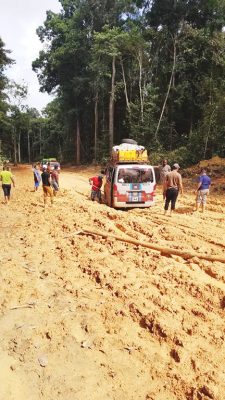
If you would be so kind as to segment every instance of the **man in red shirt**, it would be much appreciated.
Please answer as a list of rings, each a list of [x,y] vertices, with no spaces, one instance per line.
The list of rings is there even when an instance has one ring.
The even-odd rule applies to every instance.
[[[91,186],[92,184],[91,193],[91,200],[94,201],[96,196],[100,203],[101,201],[101,193],[102,181],[102,177],[100,176],[95,176],[91,178],[89,178],[89,182]]]

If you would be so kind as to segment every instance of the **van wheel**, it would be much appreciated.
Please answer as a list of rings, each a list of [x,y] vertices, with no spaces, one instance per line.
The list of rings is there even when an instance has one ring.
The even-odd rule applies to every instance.
[[[137,145],[137,142],[135,140],[131,139],[127,138],[129,139],[122,139],[122,143],[132,144]]]

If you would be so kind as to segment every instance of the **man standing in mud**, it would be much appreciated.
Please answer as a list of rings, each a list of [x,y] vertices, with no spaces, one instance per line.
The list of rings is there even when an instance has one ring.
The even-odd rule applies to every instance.
[[[201,174],[198,179],[198,184],[196,192],[197,193],[196,202],[196,211],[198,211],[201,204],[202,206],[202,211],[204,214],[206,203],[207,195],[209,195],[209,191],[211,184],[211,180],[209,176],[208,176],[206,172],[207,172],[205,168],[202,168],[201,170]]]
[[[160,173],[160,180],[163,185],[165,180],[165,179],[168,173],[171,172],[171,168],[169,164],[168,163],[167,159],[165,159],[162,161],[162,165],[159,167]]]
[[[2,188],[4,193],[5,203],[6,204],[9,202],[10,198],[11,187],[11,183],[13,183],[14,188],[15,186],[15,182],[12,174],[8,166],[4,166],[3,169],[0,174],[0,179],[2,182]]]
[[[92,185],[91,192],[91,200],[94,201],[96,197],[97,198],[100,204],[102,201],[101,194],[102,180],[103,182],[102,176],[95,176],[91,178],[89,178],[89,184]]]
[[[34,191],[37,191],[41,180],[40,172],[39,171],[36,164],[33,167],[32,172],[33,170],[34,182]]]
[[[182,195],[183,193],[182,177],[178,171],[180,169],[179,164],[175,163],[172,168],[172,171],[167,174],[165,178],[163,196],[165,199],[165,207],[164,205],[165,215],[169,214],[168,213],[169,205],[171,202],[171,208],[169,213],[170,217],[172,213],[175,209],[175,206],[179,191]]]
[[[49,196],[51,201],[51,205],[53,205],[53,190],[51,186],[50,178],[50,174],[47,172],[47,168],[45,167],[43,167],[43,172],[41,176],[43,188],[44,200],[44,207],[46,206],[47,202],[47,197]]]
[[[55,197],[57,192],[58,192],[59,188],[59,178],[58,167],[59,166],[55,165],[53,170],[51,174],[51,185],[53,189],[53,193]]]

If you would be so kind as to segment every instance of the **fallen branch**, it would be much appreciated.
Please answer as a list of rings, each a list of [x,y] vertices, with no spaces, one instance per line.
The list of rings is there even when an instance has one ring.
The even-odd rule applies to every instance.
[[[212,256],[195,253],[193,253],[176,249],[169,248],[160,246],[155,244],[143,242],[130,238],[125,238],[111,234],[106,233],[102,232],[89,230],[86,229],[82,231],[82,233],[87,234],[101,236],[106,239],[108,238],[112,238],[116,240],[148,248],[158,251],[163,254],[168,255],[177,255],[185,259],[187,259],[197,257],[197,258],[206,260],[211,261],[218,261],[224,263],[225,263],[225,255],[224,257],[220,256]]]
[[[28,303],[23,305],[14,306],[9,309],[11,310],[26,308],[32,308],[36,305],[35,304],[33,301],[32,303]]]
[[[72,233],[66,236],[63,237],[65,238],[69,238],[75,235],[78,235],[82,233],[83,231],[82,230],[78,230],[78,231]]]
[[[23,266],[24,269],[30,273],[36,272],[35,269],[32,269],[27,266]]]

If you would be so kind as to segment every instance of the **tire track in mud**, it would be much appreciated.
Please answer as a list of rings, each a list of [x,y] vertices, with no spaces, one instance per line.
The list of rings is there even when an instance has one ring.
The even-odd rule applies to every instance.
[[[225,280],[223,272],[223,264],[215,262],[214,261],[213,266],[211,262],[205,260],[201,260],[197,258],[191,259],[186,263],[188,268],[192,269],[197,267],[201,273],[205,273],[208,276],[214,279],[219,283],[218,287],[225,289]],[[142,235],[142,240],[147,243],[147,238],[153,237],[152,232],[149,236],[145,229],[141,229],[135,230],[132,226],[132,229],[129,225],[129,229],[126,228],[117,223],[116,222],[115,228],[124,234],[125,233],[128,237],[136,239],[141,240],[137,235]],[[205,241],[202,242],[204,245],[206,241],[216,246],[224,248],[225,247],[223,244],[212,241],[206,240],[206,238],[200,235],[194,235],[194,233],[185,231],[181,230],[185,235],[189,235],[192,233],[192,237],[198,237]],[[195,251],[201,248],[201,244],[197,246],[192,246],[190,252],[193,248]],[[164,235],[161,235],[160,242],[162,237],[165,241],[166,246],[168,242],[168,237],[165,238]],[[174,259],[180,261],[183,257],[175,256],[171,255]],[[185,245],[180,247],[182,250],[187,247]],[[213,254],[211,248],[209,255]],[[176,227],[176,231],[178,231],[180,227]],[[215,249],[214,250],[214,254],[218,254]],[[223,254],[221,252],[221,257]],[[162,230],[162,228],[159,229]],[[178,233],[175,234],[178,235]]]
[[[110,294],[115,293],[117,294],[113,296],[114,300],[116,297],[116,302],[122,298],[122,303],[121,307],[124,311],[124,297],[130,299],[134,294],[133,289],[127,287],[128,295],[126,295],[126,289],[117,288],[116,286],[114,289],[115,284],[114,279],[112,280],[107,278],[105,285],[104,283],[104,279],[102,279],[102,271],[95,267],[93,271],[89,264],[89,268],[85,270],[85,274],[97,285],[101,284]],[[177,379],[176,382],[176,391],[173,384],[170,393],[169,398],[172,398],[172,394],[181,392],[180,399],[182,398],[185,392],[190,393],[194,391],[200,395],[205,386],[204,385],[205,379],[203,378],[205,374],[204,367],[200,373],[198,370],[198,356],[196,360],[196,352],[194,357],[192,357],[190,363],[196,371],[196,376],[198,376],[198,382],[204,381],[203,382],[201,387],[201,382],[199,388],[186,383],[186,379],[181,377],[180,373],[173,372],[170,377],[170,381],[173,382],[174,375],[179,376],[180,385],[177,385]],[[162,340],[161,338],[163,332],[164,337],[166,329],[163,324],[158,321],[157,314],[155,318],[151,322],[153,335],[156,338],[154,342],[156,346],[159,340],[160,344]],[[182,364],[182,353],[183,349],[182,347],[177,349],[176,346],[179,346],[180,340],[175,343],[169,339],[170,345],[170,357],[175,363]],[[110,222],[109,226],[104,220],[104,224],[101,219],[97,218],[94,223],[99,223],[100,226],[104,225],[104,227],[108,228],[113,231],[115,230],[115,225],[111,223],[113,221],[117,219],[117,211],[115,215],[115,213],[110,211]],[[186,323],[185,328],[189,336],[195,335],[198,331],[199,325],[194,325]],[[143,317],[145,326],[140,327],[148,332],[149,330],[149,326],[148,321],[150,317],[145,317],[145,312]],[[194,314],[196,318],[202,319],[204,314],[202,311],[194,310]],[[163,294],[168,284],[168,279],[164,283],[159,286],[161,293]],[[195,298],[200,295],[201,296],[199,291],[194,290],[191,295]],[[160,377],[159,371],[156,366],[154,375]],[[127,225],[124,226],[124,222],[123,220],[122,232],[127,231]],[[138,289],[134,290],[137,295],[141,289],[141,283]],[[97,212],[101,214],[102,207],[97,207]],[[101,241],[101,245],[108,248],[108,245]],[[158,393],[157,398],[159,398],[159,393],[155,388],[155,394]],[[147,361],[153,358],[151,353],[151,357],[147,357]],[[116,226],[116,229],[121,229],[121,227]],[[170,294],[174,285],[171,283],[172,288],[171,289]],[[209,378],[209,384],[213,384],[212,383]],[[135,321],[138,322],[138,326],[140,325],[140,321]],[[162,304],[161,305],[158,311],[161,310]],[[131,311],[132,320],[134,318]],[[109,248],[112,249],[113,247],[109,245]],[[171,275],[169,275],[169,280],[171,279]],[[199,358],[203,357],[202,353]],[[219,301],[223,302],[223,298]],[[147,367],[147,363],[143,364]],[[121,215],[119,212],[119,219]],[[126,249],[130,247],[125,246]],[[142,267],[140,264],[138,268]],[[109,317],[107,317],[108,322],[109,321]],[[168,338],[171,336],[167,334]],[[184,318],[185,321],[188,318]],[[190,370],[190,376],[192,373]],[[207,392],[206,388],[204,392]],[[220,297],[222,296],[220,292]],[[134,300],[137,298],[135,296]],[[115,249],[113,254],[114,256]],[[160,284],[158,283],[156,286]],[[220,398],[218,395],[218,399]]]
[[[176,227],[176,229],[181,231],[181,232],[186,234],[187,236],[192,235],[192,237],[198,237],[205,241],[206,241],[211,244],[218,246],[222,248],[225,248],[225,246],[224,242],[218,242],[214,240],[210,239],[206,237],[207,232],[207,228],[204,235],[199,233],[200,232],[195,232],[197,227],[193,227],[182,223],[176,219],[176,221],[174,221],[174,216],[171,218],[172,220],[169,219],[163,215],[160,217],[153,214],[151,216],[147,215],[149,214],[141,216],[144,218],[152,223],[152,222],[159,226],[165,225],[168,226],[172,227]],[[221,226],[221,233],[220,237],[224,238],[223,237],[223,229]],[[200,221],[196,221],[198,222],[202,222],[201,219]],[[185,227],[185,230],[181,229]]]
[[[104,283],[104,277],[102,280],[100,271],[97,274],[95,269],[94,273],[89,266],[89,269],[83,271],[98,284],[100,284],[102,288],[107,288],[114,297],[116,293],[117,301],[122,299],[122,304],[121,308],[124,310],[125,314],[128,307],[129,307],[131,318],[143,329],[150,333],[152,338],[157,342],[162,343],[162,341],[167,343],[168,347],[167,352],[173,360],[177,363],[182,363],[183,352],[183,348],[186,347],[181,339],[175,337],[173,331],[170,332],[170,328],[166,328],[165,322],[160,322],[157,315],[160,310],[165,310],[165,308],[162,309],[162,304],[158,304],[160,306],[154,317],[154,313],[147,314],[143,314],[132,302],[130,293],[129,298],[126,305],[126,297],[113,287],[113,283],[108,282]],[[187,335],[191,336],[196,333],[199,329],[199,324],[195,324],[193,328],[191,324],[184,327]],[[204,314],[201,310],[193,309],[193,314],[201,320],[206,321]],[[194,355],[191,359],[190,364],[196,364]],[[204,374],[197,377],[201,381],[204,375]],[[193,292],[195,298],[197,292]],[[163,285],[161,285],[162,289],[160,290],[164,290]],[[153,302],[154,304],[154,298],[152,298]],[[179,388],[183,390],[183,387]],[[188,390],[192,390],[189,387]],[[185,320],[188,318],[184,318]]]
[[[136,224],[137,230],[130,226],[129,222],[125,221],[125,218],[121,218],[124,214],[122,211],[118,216],[118,211],[110,209],[108,212],[101,212],[101,214],[111,221],[114,220],[114,227],[111,223],[110,232],[126,234],[128,236],[140,240],[140,234],[145,242],[147,238],[154,236],[148,230],[137,227],[138,223]],[[179,235],[179,228],[181,233],[190,237],[191,234],[194,238],[198,237],[204,241],[197,246],[194,246],[194,250],[197,250],[202,247],[202,243],[204,246],[207,238],[198,234],[194,234],[193,229],[191,232],[191,227],[180,223],[180,220],[178,225],[176,225],[176,236],[179,236],[179,241],[181,238]],[[204,272],[209,276],[218,281],[218,282],[222,280],[224,283],[223,274],[218,272],[216,267],[212,268],[208,264],[204,265],[204,261],[194,260],[199,269]],[[157,225],[161,227],[163,221],[165,223],[165,217],[163,220],[157,216],[153,215],[149,216],[149,212],[142,210],[144,214],[141,219],[150,219],[151,224],[157,222]],[[168,242],[168,237],[165,237],[157,231],[157,239],[155,239],[156,244],[163,239],[167,245]],[[207,242],[220,247],[224,248],[224,245],[211,240],[207,240]],[[166,225],[174,226],[174,221],[173,223],[167,220],[166,221]],[[182,249],[186,248],[186,241],[184,241],[184,244],[179,246]],[[217,249],[214,248],[214,254],[217,254]],[[120,223],[116,222],[117,219],[120,219]],[[132,214],[134,213],[136,214],[135,210],[132,210]],[[138,212],[139,217],[140,219],[140,212]],[[192,245],[191,249],[192,251],[193,247]],[[185,230],[182,229],[184,226]],[[100,223],[100,228],[102,225]],[[210,248],[210,253],[212,250]],[[182,228],[179,227],[182,226]],[[221,269],[221,267],[218,268]]]
[[[140,240],[140,238],[136,235],[140,234],[145,242],[150,238],[152,239],[153,235],[152,231],[154,227],[155,222],[154,218],[144,217],[141,219],[147,219],[151,220],[151,231],[147,231],[146,224],[145,222],[145,228],[143,229],[143,221],[139,221],[134,224],[136,226],[131,227],[130,225],[126,226],[120,223],[116,223],[115,230],[119,229],[122,233],[126,233],[130,237]],[[217,247],[225,248],[225,244],[216,242],[214,240],[210,240],[204,236],[193,232],[189,226],[187,231],[183,229],[184,225],[176,224],[176,237],[179,237],[179,241],[181,241],[181,233],[185,238],[191,236],[196,238],[197,237],[203,241],[203,245],[206,242],[211,244],[216,245],[215,252]],[[155,237],[154,240],[157,244],[159,240],[165,239],[165,245],[169,241],[171,241],[170,237],[171,233],[164,227],[169,225],[174,228],[174,223],[171,223],[164,220],[160,220],[159,222],[157,221],[156,225],[160,227],[154,234]],[[186,248],[186,239],[184,245],[180,246],[181,250]],[[198,250],[198,246],[192,246],[193,250]],[[166,225],[162,225],[163,222],[167,224]],[[180,236],[178,235],[180,230]],[[223,254],[221,252],[221,257]],[[138,223],[140,226],[139,228]],[[213,249],[209,250],[212,251]]]
[[[153,322],[150,318],[150,326],[148,322],[148,318],[142,316],[143,315],[139,312],[141,319],[137,321],[139,325],[143,325],[143,328],[152,331],[157,336],[166,337],[165,330],[158,322],[153,319]],[[175,362],[180,362],[181,358],[177,349],[172,348],[170,352],[171,357],[173,358]],[[189,388],[190,393],[192,391],[199,392],[199,396],[203,392],[207,392],[204,385],[199,388]],[[201,319],[206,320],[203,312],[198,310],[193,310],[193,315],[197,316]],[[199,327],[194,324],[194,328],[186,327],[187,333],[192,336],[196,331]],[[127,227],[117,225],[116,228],[127,234]],[[193,292],[194,298],[199,295],[200,292],[198,290]],[[194,358],[191,361],[191,365],[195,366],[196,362]],[[175,344],[179,346],[182,342],[178,339]],[[113,215],[113,219],[111,216],[109,217],[110,221],[118,218]],[[99,274],[97,274],[98,278],[98,283],[102,282],[100,278]],[[111,290],[113,289],[113,285],[106,286]],[[204,373],[200,377],[204,382]],[[218,304],[223,304],[223,297]],[[133,316],[133,310],[131,313],[131,317],[135,319]],[[207,308],[206,312],[209,312],[210,308]],[[91,277],[90,269],[88,273]],[[220,295],[221,297],[224,292],[221,292]],[[96,279],[96,273],[93,278]],[[211,305],[211,311],[214,309]],[[223,308],[221,305],[221,309]],[[114,228],[115,230],[115,225]]]
[[[136,213],[135,210],[132,210],[132,213],[135,214],[137,213],[139,216],[141,213],[141,217],[150,220],[151,225],[154,220],[154,223],[161,225],[161,224],[166,222],[166,225],[174,226],[174,222],[175,221],[171,222],[163,216],[161,217],[156,216],[154,213],[151,213],[151,216],[149,216],[149,212],[147,212],[144,210],[138,210]],[[196,228],[193,232],[193,228],[187,225],[185,225],[179,221],[178,223],[176,220],[176,228],[181,230],[183,232],[181,228],[180,227],[186,228],[190,231],[184,233],[188,235],[192,234],[193,236],[191,237],[195,237],[197,236],[202,239],[204,240],[206,239],[205,235],[202,235],[198,233],[196,233]],[[216,241],[208,238],[207,241],[208,243],[225,248],[225,247],[224,243],[218,242],[214,242]],[[83,178],[78,177],[80,178],[78,179],[85,183],[86,182],[87,184],[87,181]],[[84,195],[80,192],[77,192],[82,195]],[[86,199],[87,198],[89,196],[85,195]],[[123,211],[126,212],[128,211]],[[200,222],[202,221],[197,221]]]

